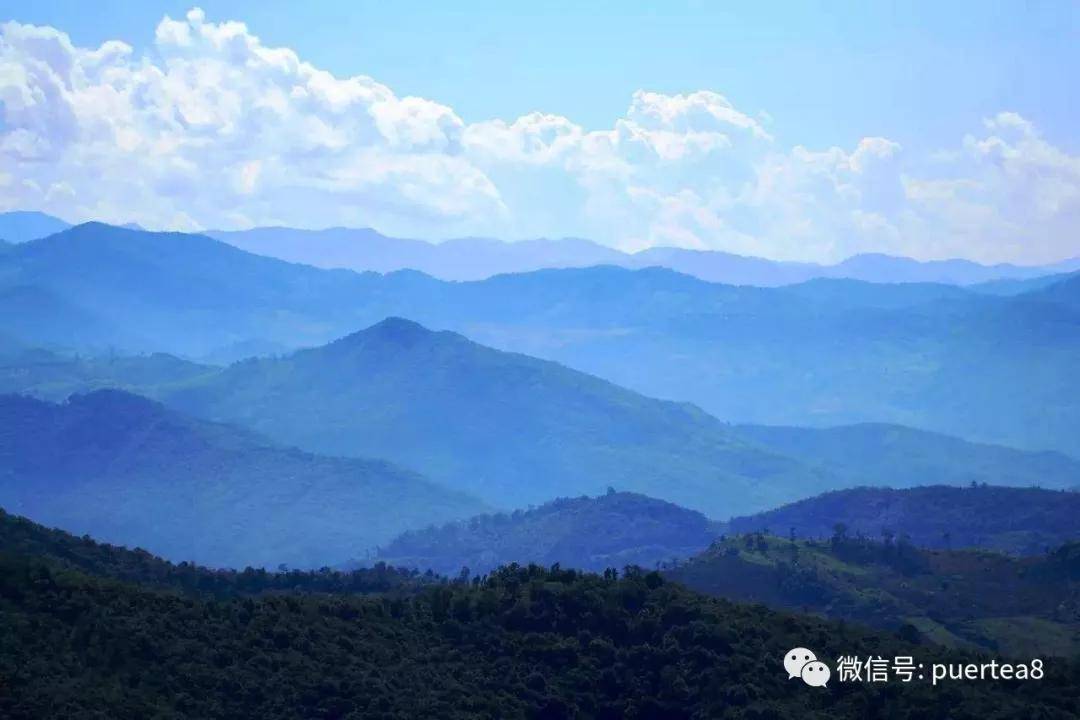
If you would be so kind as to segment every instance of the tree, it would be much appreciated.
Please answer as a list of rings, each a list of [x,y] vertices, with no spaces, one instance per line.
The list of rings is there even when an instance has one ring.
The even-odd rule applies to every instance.
[[[836,522],[833,527],[833,533],[832,540],[833,544],[837,544],[847,539],[848,526],[842,522]]]

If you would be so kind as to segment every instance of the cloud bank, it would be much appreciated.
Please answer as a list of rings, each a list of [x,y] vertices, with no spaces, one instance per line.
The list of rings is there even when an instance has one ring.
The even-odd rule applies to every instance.
[[[581,236],[627,250],[663,245],[720,250],[785,259],[832,261],[867,250],[928,258],[963,256],[985,261],[1044,262],[1080,254],[1080,159],[1046,141],[1031,120],[1004,111],[931,158],[913,158],[888,138],[866,137],[850,148],[786,147],[757,119],[713,91],[669,95],[639,90],[610,129],[586,129],[565,117],[541,113],[467,124],[450,107],[425,98],[401,97],[369,76],[337,77],[306,62],[288,48],[268,48],[240,22],[211,22],[196,8],[181,19],[164,18],[157,27],[153,47],[142,55],[118,40],[93,48],[76,47],[60,30],[8,22],[0,27],[0,209],[39,209],[75,221],[92,219],[188,230],[276,225],[304,227],[371,226],[389,234],[433,238],[480,234],[507,238]]]

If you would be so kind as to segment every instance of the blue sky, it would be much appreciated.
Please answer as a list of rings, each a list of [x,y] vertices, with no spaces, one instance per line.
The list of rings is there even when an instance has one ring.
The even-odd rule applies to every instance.
[[[263,47],[291,49],[300,60],[341,79],[368,75],[399,98],[416,96],[448,108],[466,130],[500,118],[509,124],[535,111],[566,119],[582,132],[611,131],[624,119],[656,132],[721,132],[692,118],[717,117],[713,100],[672,106],[668,100],[707,90],[760,126],[772,145],[754,150],[736,139],[724,155],[715,143],[686,152],[650,160],[619,150],[621,188],[594,173],[596,158],[559,155],[560,172],[531,158],[511,167],[504,148],[460,165],[456,148],[435,167],[420,167],[415,152],[406,163],[396,148],[391,163],[398,187],[382,187],[387,175],[333,168],[335,209],[325,223],[368,224],[385,231],[436,238],[461,233],[505,236],[584,235],[625,248],[673,244],[800,259],[827,259],[870,249],[924,257],[964,255],[986,260],[1043,261],[1080,254],[1076,236],[1080,110],[1080,3],[614,3],[524,3],[201,2],[205,24],[240,20]],[[167,64],[156,32],[164,15],[183,22],[191,2],[36,2],[0,9],[0,18],[54,28],[69,35],[72,47],[90,49],[115,39],[131,45],[130,63]],[[144,196],[159,198],[157,211],[126,214],[151,224],[204,227],[280,222],[319,225],[299,212],[268,213],[252,205],[230,217],[196,198],[189,209],[179,205],[191,189],[158,175]],[[272,187],[264,156],[287,157],[278,147],[251,146],[249,156],[232,158],[240,175]],[[437,201],[440,185],[415,189],[435,173],[451,173],[455,187],[475,187],[475,197]],[[67,215],[125,213],[114,198],[73,198]],[[867,137],[889,142],[867,147],[895,166],[874,176],[852,159]],[[638,91],[655,93],[643,113],[666,124],[644,123],[627,110]],[[320,207],[314,188],[328,173],[321,167],[295,194]],[[58,190],[48,204],[44,188],[38,206],[58,210]],[[1038,197],[1022,195],[1034,178],[1043,184]],[[808,207],[795,207],[797,199],[826,192]],[[263,206],[281,209],[281,196],[265,196]],[[350,179],[365,193],[337,193]],[[365,168],[387,159],[366,153]]]

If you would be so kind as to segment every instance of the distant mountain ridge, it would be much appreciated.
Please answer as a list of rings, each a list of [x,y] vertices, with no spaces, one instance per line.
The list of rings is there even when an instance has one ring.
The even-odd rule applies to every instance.
[[[276,447],[240,428],[192,420],[138,395],[103,389],[57,405],[13,394],[0,396],[0,505],[38,521],[119,544],[137,545],[177,561],[192,560],[206,565],[238,567],[285,563],[306,568],[331,565],[355,558],[406,529],[482,513],[486,505],[383,461],[321,457],[288,448]]]
[[[732,427],[735,433],[749,442],[816,467],[824,468],[834,475],[851,478],[850,486],[868,484],[898,488],[927,485],[966,486],[971,483],[1027,488],[1039,486],[1058,489],[1070,487],[1069,477],[1080,477],[1080,460],[1055,452],[1026,452],[1003,446],[969,442],[950,436],[892,424],[864,423],[826,428],[739,425]],[[874,478],[872,483],[861,482],[867,478]]]
[[[360,271],[391,272],[410,268],[444,280],[482,280],[498,274],[528,272],[543,269],[614,265],[627,268],[664,267],[712,282],[770,287],[793,284],[817,278],[846,278],[878,283],[931,282],[966,286],[1001,279],[1027,279],[1049,274],[1080,270],[1080,257],[1043,266],[1023,266],[1008,264],[985,265],[962,259],[924,261],[873,253],[856,255],[832,265],[772,260],[717,251],[659,247],[628,253],[580,238],[540,239],[508,242],[484,238],[458,238],[435,242],[387,237],[370,228],[330,228],[322,230],[306,230],[278,227],[267,227],[238,231],[209,231],[205,234],[253,253],[324,268],[345,268]]]
[[[629,253],[582,238],[541,238],[511,242],[488,238],[452,238],[438,242],[385,236],[373,229],[337,227],[315,230],[280,227],[258,227],[247,230],[208,230],[204,234],[251,253],[326,269],[346,269],[384,273],[413,269],[443,280],[482,280],[499,274],[528,272],[544,269],[613,265],[633,269],[663,267],[712,282],[769,287],[794,284],[817,278],[843,278],[878,283],[927,282],[971,286],[1003,280],[1024,280],[1080,270],[1080,257],[1044,265],[984,264],[962,259],[923,261],[877,253],[861,253],[834,264],[770,260],[719,251],[656,247]],[[22,211],[0,213],[0,240],[19,243],[46,237],[72,227],[69,223],[43,213]],[[125,223],[124,229],[143,230],[137,223]]]
[[[72,226],[65,221],[44,213],[31,211],[10,211],[0,213],[0,239],[12,244],[21,243],[45,237],[64,230]]]

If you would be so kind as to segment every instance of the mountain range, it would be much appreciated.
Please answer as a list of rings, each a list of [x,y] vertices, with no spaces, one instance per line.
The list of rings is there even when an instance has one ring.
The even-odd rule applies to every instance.
[[[986,265],[959,259],[922,262],[906,258],[877,254],[860,254],[833,265],[770,260],[718,251],[657,247],[629,253],[578,238],[538,239],[509,242],[485,238],[455,238],[436,243],[387,237],[371,229],[332,228],[321,230],[304,230],[280,227],[267,227],[241,231],[210,231],[206,234],[252,253],[325,268],[345,268],[360,271],[392,272],[406,269],[417,270],[444,280],[481,280],[499,274],[529,272],[542,269],[611,265],[634,269],[662,267],[712,282],[770,287],[793,284],[816,278],[846,278],[878,283],[925,282],[970,285],[1002,279],[1022,279],[1080,270],[1080,258],[1044,266]]]
[[[409,530],[381,547],[375,557],[392,565],[433,571],[453,577],[464,567],[481,574],[501,565],[529,562],[598,571],[634,564],[647,568],[675,565],[700,554],[723,536],[770,534],[787,536],[789,540],[881,539],[933,550],[975,549],[1021,556],[1038,556],[1080,539],[1080,492],[979,485],[962,487],[936,485],[902,489],[862,487],[828,492],[760,513],[717,522],[679,506],[642,495],[611,490],[596,497],[561,498],[533,509],[472,517],[436,527]]]
[[[1048,656],[1070,641],[1069,636],[1029,636],[1021,663],[1039,656],[1044,676],[1032,681],[953,682],[947,685],[850,682],[818,692],[783,673],[781,659],[792,647],[809,645],[822,657],[910,656],[929,667],[985,662],[986,656],[914,641],[919,633],[897,633],[704,597],[657,573],[632,569],[604,576],[557,568],[511,566],[466,582],[429,582],[380,566],[368,571],[285,573],[211,571],[65,535],[0,512],[0,651],[4,683],[0,714],[13,720],[48,717],[285,719],[297,717],[566,718],[570,717],[683,719],[726,716],[850,720],[867,717],[868,708],[887,708],[890,718],[950,717],[987,720],[1072,717],[1079,701],[1076,661]],[[1002,605],[996,597],[985,597],[977,610]]]
[[[663,269],[581,268],[497,276],[481,282],[444,282],[413,271],[380,274],[318,269],[252,255],[202,236],[154,233],[90,224],[17,246],[0,256],[0,312],[10,344],[62,347],[98,354],[162,351],[226,363],[237,356],[321,345],[391,316],[406,317],[433,328],[454,330],[489,346],[555,361],[652,397],[693,402],[714,416],[740,423],[820,427],[882,421],[1018,448],[1078,453],[1075,428],[1080,426],[1080,379],[1073,370],[1080,361],[1080,280],[1070,275],[1010,296],[939,284],[880,284],[824,279],[781,288],[740,287],[711,283]]]
[[[39,353],[0,362],[0,389],[55,399],[97,388],[117,387],[148,395],[187,415],[248,428],[278,443],[325,455],[383,459],[416,470],[432,480],[506,510],[568,496],[595,495],[612,486],[674,502],[717,519],[765,510],[828,490],[871,484],[905,487],[931,482],[961,485],[974,481],[1024,486],[1071,487],[1080,473],[1080,462],[1061,454],[1017,451],[888,425],[855,426],[824,431],[727,425],[690,404],[653,399],[552,362],[488,348],[449,331],[434,332],[408,320],[392,318],[326,345],[278,357],[251,359],[222,368],[193,364],[164,355],[78,359]]]
[[[438,242],[385,236],[373,229],[338,227],[314,230],[279,227],[258,227],[246,230],[209,230],[204,234],[251,253],[315,267],[385,273],[413,269],[443,280],[481,280],[500,274],[529,272],[544,269],[610,265],[633,269],[662,267],[712,282],[770,287],[794,284],[817,278],[845,278],[877,283],[927,282],[971,286],[987,283],[990,291],[1005,292],[1009,281],[1019,281],[1080,270],[1080,257],[1042,266],[1026,266],[1003,263],[987,265],[961,259],[925,261],[873,253],[856,255],[832,265],[772,260],[717,251],[656,247],[630,253],[579,238],[535,239],[510,242],[487,238],[453,238]],[[0,214],[0,240],[16,243],[42,238],[72,227],[64,221],[40,212],[14,211]],[[127,223],[124,228],[142,230],[138,224]]]
[[[0,505],[38,521],[115,543],[141,547],[174,560],[193,560],[205,565],[235,567],[277,565],[317,567],[363,557],[366,551],[407,529],[482,513],[486,505],[384,461],[322,457],[289,448],[277,447],[243,429],[191,419],[144,398],[116,390],[102,390],[54,404],[22,396],[0,396]]]

